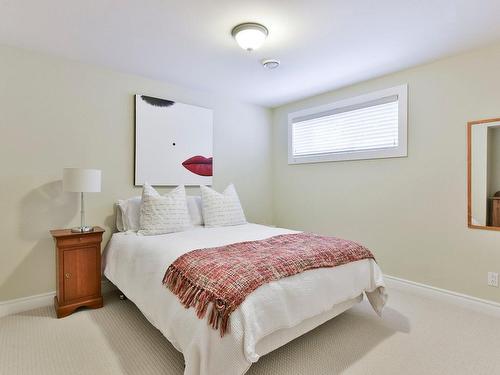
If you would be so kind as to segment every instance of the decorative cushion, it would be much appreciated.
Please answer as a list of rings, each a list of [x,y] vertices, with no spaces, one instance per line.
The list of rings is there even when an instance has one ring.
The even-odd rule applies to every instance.
[[[246,224],[246,219],[238,196],[233,184],[230,184],[224,191],[222,194],[206,186],[200,186],[201,194],[203,218],[206,227],[228,226]]]
[[[144,235],[156,235],[182,231],[190,227],[191,223],[187,206],[186,194],[184,186],[179,186],[162,197],[153,187],[146,183],[143,187],[142,200],[140,212],[140,229],[138,233]]]
[[[141,195],[124,200],[117,200],[116,227],[119,232],[129,231],[138,231],[140,228],[140,210],[142,199]],[[192,225],[204,225],[203,220],[201,202],[201,196],[187,196],[187,203]]]

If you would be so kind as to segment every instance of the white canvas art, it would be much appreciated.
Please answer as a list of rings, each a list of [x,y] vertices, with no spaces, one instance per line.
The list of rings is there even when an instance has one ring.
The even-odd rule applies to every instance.
[[[213,110],[144,95],[135,95],[135,185],[141,186],[146,182],[157,186],[190,185],[211,185],[213,173]]]

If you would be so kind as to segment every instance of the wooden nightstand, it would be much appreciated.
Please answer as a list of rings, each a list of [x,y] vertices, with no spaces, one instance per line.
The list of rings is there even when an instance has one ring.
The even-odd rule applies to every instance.
[[[94,231],[86,233],[72,233],[70,229],[52,230],[50,232],[55,241],[56,249],[56,285],[57,291],[54,300],[55,307],[58,318],[64,317],[71,314],[78,308],[84,306],[92,308],[99,308],[103,306],[103,301],[101,293],[101,248],[102,234],[106,231],[99,227],[94,227]]]
[[[490,226],[500,227],[500,197],[491,197],[491,222]]]

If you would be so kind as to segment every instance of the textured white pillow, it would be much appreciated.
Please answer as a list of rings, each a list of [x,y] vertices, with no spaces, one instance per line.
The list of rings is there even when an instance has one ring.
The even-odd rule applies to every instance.
[[[118,209],[121,214],[121,226],[119,226],[119,214],[117,214],[117,229],[121,231],[138,231],[140,228],[140,209],[142,200],[141,196],[137,196],[124,200],[118,200]]]
[[[217,192],[214,190],[205,186],[200,186],[202,203],[202,209],[204,222],[206,227],[228,226],[246,224],[246,219],[236,191],[232,183],[224,191],[222,194]]]
[[[186,194],[184,186],[179,186],[162,197],[153,187],[146,183],[143,187],[142,200],[140,212],[140,227],[139,234],[148,235],[156,235],[182,231],[190,227],[191,223],[187,206]]]
[[[141,195],[124,200],[118,200],[117,205],[118,207],[116,215],[116,226],[119,232],[128,231],[138,231],[140,228],[140,209],[142,200]],[[187,200],[188,210],[192,225],[202,225],[204,224],[202,215],[201,196],[187,196]]]
[[[194,225],[203,225],[204,223],[203,219],[202,210],[201,197],[199,196],[187,196],[187,202],[189,214],[191,219],[191,223]]]

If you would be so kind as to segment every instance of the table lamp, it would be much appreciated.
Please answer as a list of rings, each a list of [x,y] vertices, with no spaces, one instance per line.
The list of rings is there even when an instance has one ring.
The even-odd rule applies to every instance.
[[[72,232],[84,233],[93,231],[93,227],[85,225],[84,193],[89,192],[101,192],[101,170],[76,168],[63,168],[63,190],[67,192],[79,192],[81,195],[81,223],[80,227],[72,228]]]

